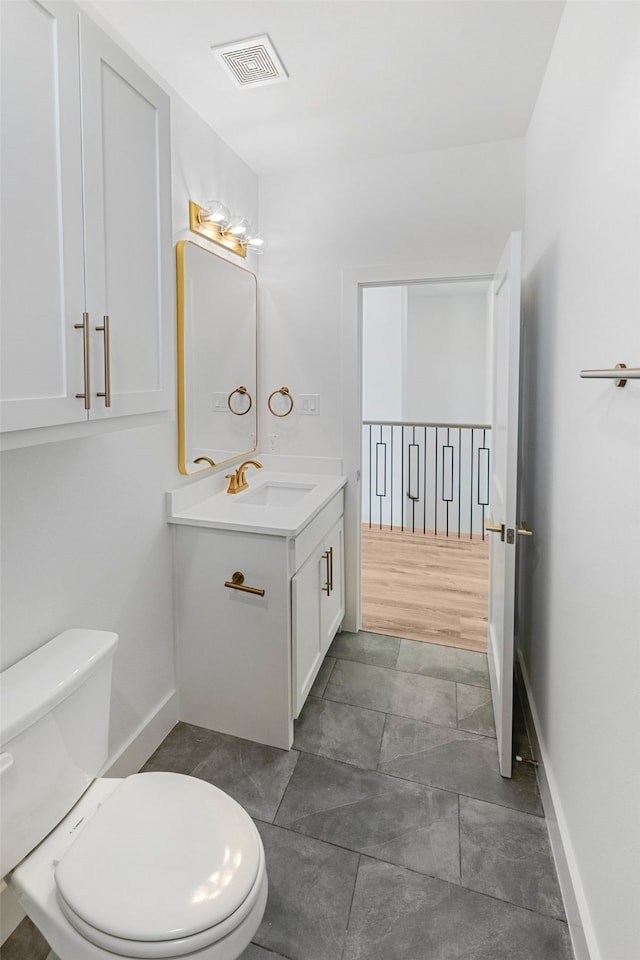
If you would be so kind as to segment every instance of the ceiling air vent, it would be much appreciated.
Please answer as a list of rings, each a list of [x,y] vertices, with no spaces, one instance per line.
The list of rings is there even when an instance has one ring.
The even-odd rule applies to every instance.
[[[236,84],[240,87],[256,86],[279,82],[288,79],[288,75],[267,34],[257,37],[218,46],[212,46],[211,50],[214,55],[230,72]]]

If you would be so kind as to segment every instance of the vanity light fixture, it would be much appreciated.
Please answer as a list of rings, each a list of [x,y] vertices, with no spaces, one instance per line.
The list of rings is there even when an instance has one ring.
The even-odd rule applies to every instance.
[[[258,234],[252,234],[252,229],[248,219],[238,216],[233,216],[225,205],[217,200],[207,201],[206,207],[201,207],[193,201],[189,201],[189,225],[191,231],[228,249],[242,257],[246,257],[247,247],[258,253],[262,252],[265,242]]]

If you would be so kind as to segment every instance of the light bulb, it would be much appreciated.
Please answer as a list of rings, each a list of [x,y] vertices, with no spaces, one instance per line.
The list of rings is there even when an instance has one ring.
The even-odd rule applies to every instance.
[[[238,217],[234,217],[225,232],[240,242],[244,242],[245,240],[250,234],[251,229],[249,221],[245,218]]]
[[[211,222],[216,225],[223,231],[227,229],[231,221],[231,214],[227,207],[223,205],[220,201],[215,200],[207,201],[207,208],[201,212],[200,217],[201,221]]]
[[[247,238],[243,243],[244,246],[251,248],[255,252],[259,254],[263,252],[265,245],[265,240],[259,235],[255,235],[257,236]]]

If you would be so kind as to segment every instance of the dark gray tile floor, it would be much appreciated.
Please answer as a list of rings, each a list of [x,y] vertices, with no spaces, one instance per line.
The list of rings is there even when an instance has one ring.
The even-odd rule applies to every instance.
[[[543,960],[572,960],[573,956],[533,767],[517,763],[511,781],[499,775],[485,659],[481,654],[361,632],[336,637],[297,724],[293,750],[283,751],[179,723],[143,768],[187,773],[215,784],[242,803],[256,821],[265,845],[270,894],[263,922],[242,960]],[[515,713],[516,752],[530,757],[520,710]],[[10,960],[25,960],[34,954],[12,951]]]

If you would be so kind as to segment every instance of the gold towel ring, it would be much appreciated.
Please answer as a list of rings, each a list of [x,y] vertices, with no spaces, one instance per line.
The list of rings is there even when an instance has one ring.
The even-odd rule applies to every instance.
[[[252,399],[249,392],[245,386],[240,386],[230,393],[228,399],[228,407],[231,413],[238,416],[246,415],[250,410],[252,406]],[[248,398],[249,404],[246,410],[240,411],[234,409],[231,403],[231,398],[237,393]]]
[[[279,389],[272,392],[269,396],[267,403],[269,410],[274,416],[282,418],[288,416],[292,411],[294,406],[294,402],[288,387],[284,386]],[[272,408],[271,401],[274,396],[279,393],[288,398],[290,405],[287,411],[283,413],[278,413]]]

